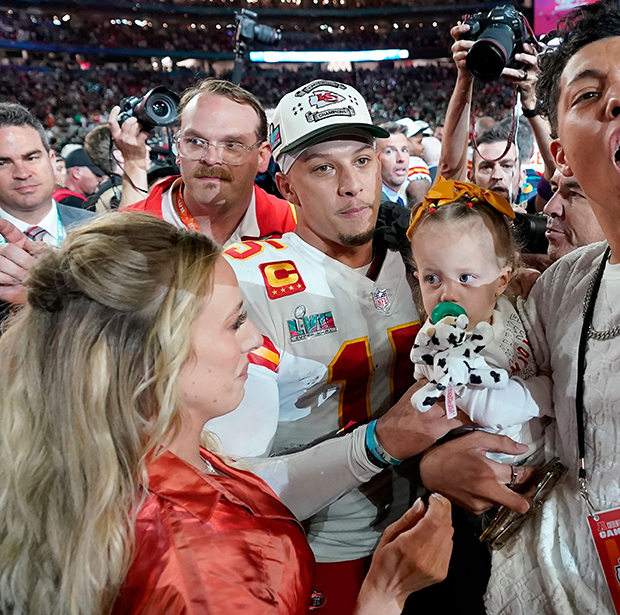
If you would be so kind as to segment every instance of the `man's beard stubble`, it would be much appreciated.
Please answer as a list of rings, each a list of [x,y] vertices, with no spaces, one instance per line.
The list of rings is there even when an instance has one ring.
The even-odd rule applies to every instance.
[[[345,235],[341,234],[337,237],[340,244],[346,247],[359,247],[365,245],[371,241],[375,231],[374,227],[364,233],[356,235]]]

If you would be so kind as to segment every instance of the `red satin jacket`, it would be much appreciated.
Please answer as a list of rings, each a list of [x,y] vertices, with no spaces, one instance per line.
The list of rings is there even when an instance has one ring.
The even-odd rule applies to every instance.
[[[285,615],[308,613],[314,559],[302,529],[292,514],[262,480],[250,473],[231,468],[203,449],[201,454],[227,477],[202,473],[170,452],[165,453],[149,466],[149,493],[136,521],[136,555],[112,612],[115,615]]]
[[[242,237],[242,240],[258,239],[266,237],[278,237],[288,232],[294,231],[296,226],[296,214],[294,206],[286,201],[268,193],[258,186],[254,184],[256,219],[259,230],[259,237]],[[136,211],[149,213],[159,218],[163,218],[162,207],[162,198],[165,193],[180,176],[173,176],[156,185],[146,199],[125,207],[121,211]]]

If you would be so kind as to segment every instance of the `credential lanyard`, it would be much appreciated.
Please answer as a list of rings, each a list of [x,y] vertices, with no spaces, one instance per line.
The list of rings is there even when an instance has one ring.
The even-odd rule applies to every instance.
[[[576,400],[576,407],[578,438],[579,468],[579,474],[580,494],[585,500],[592,515],[596,518],[596,512],[589,498],[587,490],[587,477],[585,465],[585,424],[584,395],[585,361],[590,328],[592,324],[595,304],[600,288],[605,268],[611,253],[611,249],[608,245],[601,262],[595,274],[590,295],[587,299],[584,314],[578,349]]]
[[[200,232],[200,228],[195,219],[189,211],[185,203],[183,196],[183,186],[182,182],[177,191],[176,196],[173,200],[174,205],[178,215],[185,227],[189,230],[197,232]]]
[[[62,244],[66,236],[66,232],[63,224],[60,218],[60,214],[57,208],[57,237],[55,241],[56,247],[60,247]],[[0,233],[0,244],[4,244],[7,243],[6,239]]]

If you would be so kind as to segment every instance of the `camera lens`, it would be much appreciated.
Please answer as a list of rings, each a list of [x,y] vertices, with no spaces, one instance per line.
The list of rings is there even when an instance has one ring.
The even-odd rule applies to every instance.
[[[254,36],[256,40],[262,43],[273,46],[277,44],[281,39],[282,35],[281,31],[265,25],[261,24],[254,24]]]
[[[165,101],[161,100],[159,101],[155,101],[152,106],[152,110],[155,115],[159,117],[164,117],[170,113],[169,105]]]
[[[177,105],[173,99],[167,93],[156,93],[150,96],[146,104],[146,114],[151,118],[154,125],[168,125],[173,123],[176,119]]]
[[[470,50],[466,58],[466,64],[469,71],[474,77],[484,82],[489,82],[499,78],[503,70],[510,60],[515,46],[515,36],[513,30],[505,24],[495,24],[487,27]]]
[[[548,241],[545,234],[546,228],[546,216],[535,214],[526,214],[516,213],[513,222],[513,226],[517,240],[521,246],[521,252],[529,254],[546,254],[548,249]]]

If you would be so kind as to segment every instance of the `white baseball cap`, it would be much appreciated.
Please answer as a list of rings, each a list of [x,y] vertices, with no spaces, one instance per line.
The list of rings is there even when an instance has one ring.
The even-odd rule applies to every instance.
[[[407,130],[407,139],[420,133],[423,133],[424,135],[431,136],[433,132],[428,123],[422,120],[413,120],[410,118],[403,118],[396,121],[396,123],[405,126]]]
[[[328,80],[316,80],[284,96],[277,106],[269,127],[269,139],[274,159],[278,162],[284,154],[296,152],[338,136],[351,136],[357,138],[389,138],[389,133],[382,128],[373,125],[365,100],[356,89],[348,85]]]

